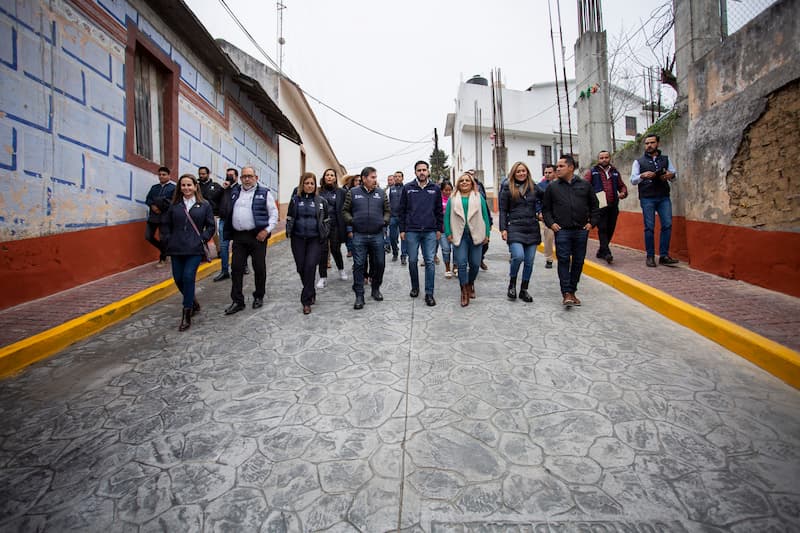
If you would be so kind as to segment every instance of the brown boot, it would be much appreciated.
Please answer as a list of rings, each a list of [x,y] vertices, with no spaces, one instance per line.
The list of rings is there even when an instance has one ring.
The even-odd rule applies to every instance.
[[[474,299],[476,298],[475,288],[474,287],[474,283],[471,283],[467,284],[469,298]]]
[[[468,306],[470,298],[469,297],[469,292],[468,285],[461,285],[461,306],[464,307]]]
[[[192,308],[184,308],[182,312],[182,320],[179,327],[179,331],[184,331],[188,329],[191,325]]]

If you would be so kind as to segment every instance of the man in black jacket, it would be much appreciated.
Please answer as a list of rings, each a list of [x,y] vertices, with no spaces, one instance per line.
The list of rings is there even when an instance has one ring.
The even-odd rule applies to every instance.
[[[170,180],[170,169],[162,166],[158,170],[158,177],[159,183],[152,186],[147,195],[145,202],[149,209],[146,224],[145,239],[159,250],[159,260],[156,266],[163,267],[166,263],[166,252],[164,244],[160,240],[155,237],[156,230],[160,228],[161,224],[166,221],[166,214],[171,204],[172,198],[176,188],[176,184]]]
[[[383,235],[383,229],[389,223],[390,215],[389,203],[385,192],[377,186],[377,172],[375,168],[367,166],[361,172],[362,184],[349,190],[346,195],[342,211],[344,224],[353,230],[347,235],[353,239],[353,288],[355,295],[354,309],[358,310],[364,308],[364,268],[368,253],[371,278],[371,297],[377,301],[382,301],[383,297],[380,291],[385,265],[385,257]]]
[[[557,179],[545,189],[542,213],[546,225],[555,232],[556,255],[558,260],[558,273],[563,300],[562,304],[566,306],[581,305],[581,301],[575,295],[586,253],[589,230],[597,224],[599,213],[598,201],[590,183],[574,174],[575,162],[571,155],[563,155],[558,161],[556,168]]]
[[[611,163],[611,155],[607,150],[603,150],[598,153],[598,164],[591,168],[588,173],[587,180],[591,182],[594,192],[598,195],[605,200],[600,208],[598,223],[598,231],[599,247],[596,257],[600,259],[605,259],[610,265],[614,260],[609,246],[615,230],[619,212],[619,201],[627,197],[627,188],[619,172]]]

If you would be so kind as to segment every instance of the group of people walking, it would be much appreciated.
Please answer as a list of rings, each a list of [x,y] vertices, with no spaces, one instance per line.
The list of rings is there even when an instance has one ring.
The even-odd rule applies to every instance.
[[[369,283],[371,300],[383,301],[382,285],[387,253],[408,267],[411,299],[423,295],[426,306],[435,306],[435,255],[441,247],[447,279],[457,273],[461,290],[460,305],[466,307],[476,296],[475,283],[483,264],[493,222],[484,189],[472,171],[463,173],[454,182],[433,183],[427,161],[418,161],[414,166],[415,179],[404,185],[401,171],[391,176],[386,191],[378,186],[376,168],[367,166],[357,175],[345,176],[341,187],[336,169],[326,169],[319,180],[313,172],[303,174],[289,201],[286,218],[286,232],[302,287],[300,298],[303,314],[311,314],[318,289],[326,288],[331,256],[341,280],[348,280],[341,248],[344,243],[353,259],[352,286],[356,311],[365,308],[365,286]],[[221,185],[210,180],[208,167],[199,168],[199,179],[191,174],[183,174],[176,185],[171,182],[169,168],[159,168],[159,183],[153,186],[145,201],[150,208],[145,238],[159,248],[159,266],[171,256],[173,278],[183,297],[180,330],[188,329],[200,306],[195,296],[195,275],[202,260],[210,260],[208,246],[218,229],[223,270],[213,280],[231,279],[231,303],[224,313],[229,316],[244,309],[243,280],[248,258],[252,261],[255,285],[252,308],[261,308],[265,294],[267,241],[278,220],[278,210],[270,189],[258,183],[255,168],[228,169]],[[545,268],[552,268],[554,247],[563,306],[582,305],[576,294],[585,258],[590,228],[597,227],[600,241],[597,257],[613,263],[609,246],[619,213],[618,204],[628,192],[607,151],[599,152],[598,163],[582,178],[575,173],[576,164],[571,155],[563,155],[554,166],[545,166],[545,179],[537,184],[525,162],[515,162],[499,190],[499,231],[510,253],[507,299],[533,302],[529,287],[538,244],[545,242]],[[654,266],[653,221],[657,212],[662,222],[659,264],[672,265],[678,262],[668,255],[671,219],[668,182],[676,176],[670,161],[658,151],[658,137],[645,138],[646,154],[634,163],[631,182],[638,186],[644,217],[648,266]],[[420,280],[419,266],[424,266],[424,279]],[[229,275],[229,246],[233,249]],[[155,238],[155,228],[160,230],[160,240]]]

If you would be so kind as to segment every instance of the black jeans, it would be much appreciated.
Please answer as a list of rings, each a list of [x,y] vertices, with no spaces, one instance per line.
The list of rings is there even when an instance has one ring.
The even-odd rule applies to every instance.
[[[252,297],[263,299],[265,294],[266,272],[266,262],[267,240],[260,242],[256,239],[257,230],[249,231],[234,231],[231,239],[232,255],[231,275],[232,279],[231,298],[234,303],[244,304],[243,287],[244,272],[248,256],[252,258],[255,287]]]
[[[327,270],[328,252],[332,255],[335,263],[338,270],[343,270],[344,266],[343,257],[341,251],[341,243],[335,232],[335,229],[332,229],[331,234],[327,240],[322,245],[321,256],[319,262],[319,274],[321,279],[327,277]]]
[[[372,234],[354,233],[353,240],[353,288],[355,295],[364,295],[364,278],[367,274],[371,279],[371,284],[373,292],[379,289],[381,285],[385,266],[385,256],[383,234],[379,233]],[[370,272],[364,272],[368,262]]]
[[[586,253],[589,231],[582,229],[560,229],[555,235],[556,254],[558,261],[557,269],[562,294],[577,292],[577,286],[581,275]]]
[[[300,276],[303,287],[301,294],[301,305],[310,305],[316,294],[315,285],[315,274],[318,263],[320,263],[320,257],[323,246],[318,237],[300,237],[292,236],[290,241],[292,253],[295,261],[297,271]]]
[[[155,222],[147,221],[146,224],[145,236],[145,240],[151,244],[159,250],[159,260],[163,262],[166,258],[164,244],[160,240],[155,237],[156,230],[159,230],[160,222]]]
[[[617,204],[609,204],[607,207],[600,209],[597,230],[598,228],[599,248],[597,254],[597,258],[604,258],[611,253],[609,245],[615,230],[619,213],[619,209]]]

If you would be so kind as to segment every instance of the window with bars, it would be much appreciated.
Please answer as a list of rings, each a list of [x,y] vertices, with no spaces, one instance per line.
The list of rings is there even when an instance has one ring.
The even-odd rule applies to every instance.
[[[126,161],[138,167],[155,173],[161,165],[177,169],[179,159],[178,110],[178,102],[180,67],[156,44],[131,22],[128,27],[125,67],[126,126],[125,137],[125,155]]]
[[[150,56],[140,49],[135,52],[134,121],[135,152],[142,157],[151,161],[158,163],[164,160],[164,100],[165,74]]]
[[[636,117],[626,116],[625,121],[626,135],[631,136],[636,136],[637,132],[637,124]]]
[[[543,145],[541,146],[542,152],[542,162],[544,165],[553,163],[552,158],[552,146]]]

